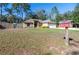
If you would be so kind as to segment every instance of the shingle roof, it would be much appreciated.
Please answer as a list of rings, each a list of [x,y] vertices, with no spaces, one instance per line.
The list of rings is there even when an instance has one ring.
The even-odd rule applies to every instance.
[[[68,23],[73,21],[71,20],[64,20],[62,21],[58,22],[60,23]]]

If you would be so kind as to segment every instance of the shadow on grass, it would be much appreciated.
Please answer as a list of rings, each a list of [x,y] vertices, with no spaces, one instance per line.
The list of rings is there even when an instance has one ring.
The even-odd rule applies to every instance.
[[[79,41],[77,41],[73,39],[70,43],[70,46],[73,46],[79,48]],[[72,43],[71,44],[71,42],[72,42]]]
[[[67,55],[79,55],[79,51],[72,51],[67,53],[65,54]]]

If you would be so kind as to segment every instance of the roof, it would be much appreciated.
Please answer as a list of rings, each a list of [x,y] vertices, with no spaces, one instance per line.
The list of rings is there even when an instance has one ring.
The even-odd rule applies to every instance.
[[[73,21],[71,20],[63,20],[58,23],[69,23]]]
[[[31,23],[35,22],[31,19],[29,20],[24,21],[24,23]]]
[[[35,21],[42,22],[42,20],[36,19],[30,19],[23,22],[26,23],[33,23]]]
[[[41,22],[44,23],[56,23],[50,20],[45,20]]]
[[[44,20],[43,22],[47,23],[48,22],[52,22],[49,20]]]

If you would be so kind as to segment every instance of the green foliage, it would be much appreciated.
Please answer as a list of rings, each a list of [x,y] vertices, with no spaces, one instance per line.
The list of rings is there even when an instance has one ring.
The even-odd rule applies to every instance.
[[[74,23],[77,24],[79,23],[79,4],[77,4],[74,9],[73,11],[69,11],[65,13],[64,13],[63,17],[64,19],[73,20]]]
[[[23,19],[24,19],[24,15],[23,14],[27,15],[27,13],[30,9],[30,5],[27,3],[13,3],[12,5],[14,9],[15,13],[17,13],[17,17],[20,13],[22,18]]]
[[[14,17],[13,16],[9,16],[8,15],[7,20],[9,23],[13,23],[14,19]]]
[[[50,19],[56,22],[56,25],[58,28],[59,22],[61,19],[61,15],[60,15],[57,7],[56,6],[52,8],[50,17],[52,17]]]
[[[79,5],[78,3],[74,9],[73,14],[73,19],[74,23],[78,24],[79,22]]]
[[[8,22],[7,21],[7,16],[6,15],[2,15],[2,17],[0,14],[0,21]]]
[[[67,12],[63,14],[63,18],[68,20],[72,20],[73,15],[73,11],[67,11]]]
[[[39,19],[37,15],[36,16],[35,12],[27,12],[27,14],[25,18],[25,20],[30,19]]]
[[[55,7],[53,7],[50,14],[51,20],[56,20],[56,17],[59,13],[58,9],[55,5]]]
[[[59,24],[59,20],[60,22],[62,20],[62,16],[61,15],[57,15],[56,18],[55,23],[56,21],[56,26],[57,28]]]
[[[45,20],[46,20],[46,15],[45,10],[40,10],[36,12],[36,14],[38,18],[38,19]]]
[[[1,22],[3,19],[3,9],[5,10],[8,5],[8,3],[0,3],[0,18]],[[3,7],[4,7],[5,8],[3,8]]]
[[[3,11],[7,13],[8,15],[7,17],[7,21],[12,22],[15,22],[15,20],[13,21],[12,17],[13,19],[13,17],[16,18],[17,15],[17,20],[18,22],[18,17],[21,18],[22,21],[24,18],[24,13],[26,16],[27,13],[30,9],[30,5],[27,3],[0,3],[0,20],[3,20],[2,15],[3,17]],[[7,6],[12,5],[9,7]],[[6,14],[5,13],[5,15],[6,15]],[[22,17],[19,17],[20,16]],[[10,21],[10,20],[11,20],[12,21]]]

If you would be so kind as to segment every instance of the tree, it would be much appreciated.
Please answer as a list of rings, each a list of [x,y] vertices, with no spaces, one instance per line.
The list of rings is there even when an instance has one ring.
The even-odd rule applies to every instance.
[[[21,19],[22,21],[22,19],[23,18],[19,17],[21,12],[20,7],[21,4],[19,3],[12,3],[13,12],[15,13],[14,18],[15,20],[14,21],[15,23],[19,23]],[[20,18],[20,19],[19,20],[19,18]]]
[[[75,12],[79,12],[79,3],[75,6],[74,10]]]
[[[56,6],[55,5],[52,9],[50,15],[51,13],[51,20],[56,20],[56,16],[60,13],[59,12]]]
[[[36,14],[38,18],[38,19],[45,20],[46,20],[46,15],[45,10],[42,9],[42,10],[37,11]]]
[[[24,18],[24,13],[26,17],[27,13],[30,9],[30,4],[26,3],[13,3],[12,5],[14,9],[15,13],[17,13],[17,15],[20,15],[20,13],[23,20]]]
[[[60,18],[59,13],[59,12],[56,6],[54,6],[51,11],[50,17],[52,17],[50,19],[56,22],[56,26],[58,26],[59,22],[59,16]]]
[[[62,14],[58,14],[56,17],[55,23],[56,21],[56,25],[58,28],[59,22],[59,21],[63,20],[63,15]]]
[[[17,17],[20,13],[21,12],[19,6],[21,5],[18,3],[12,3],[12,7],[15,14],[16,12]]]
[[[30,19],[38,19],[38,16],[34,13],[36,12],[29,11],[31,12],[27,12],[27,14],[25,18],[25,20]]]
[[[73,21],[75,24],[79,24],[79,5],[78,3],[74,9],[73,14],[73,18],[72,16]]]
[[[2,18],[1,22],[7,22],[7,19],[6,15],[1,15],[3,16],[0,15],[0,19],[2,17]]]
[[[8,3],[0,3],[0,21],[4,20],[3,19],[2,15],[3,17],[3,10],[5,10],[5,9],[8,5]],[[4,7],[4,8],[3,9],[3,7]]]
[[[63,14],[63,18],[68,20],[72,20],[73,15],[73,11],[67,11],[67,12]]]
[[[14,21],[14,17],[11,15],[10,14],[7,18],[7,20],[9,23],[13,23]]]
[[[2,13],[3,9],[2,11],[4,4],[2,3],[0,3],[0,20],[2,20]]]
[[[12,7],[10,8],[6,8],[6,12],[8,13],[7,20],[9,23],[13,23],[14,21],[13,9]]]
[[[26,17],[27,14],[29,10],[30,12],[30,4],[26,3],[23,4],[23,9]]]

